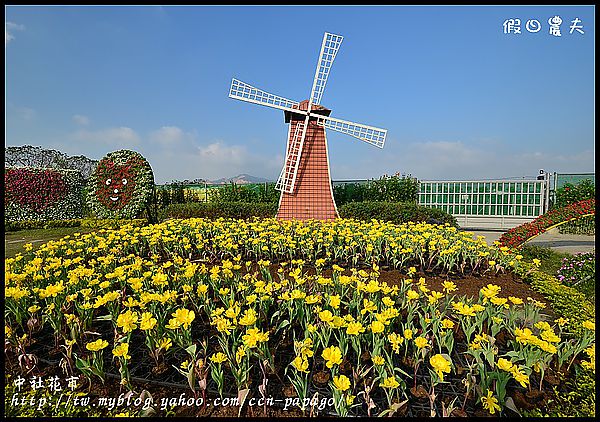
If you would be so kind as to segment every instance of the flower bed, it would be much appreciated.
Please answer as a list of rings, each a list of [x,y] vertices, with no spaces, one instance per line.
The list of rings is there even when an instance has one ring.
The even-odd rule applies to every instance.
[[[309,412],[312,408],[304,400],[315,396],[331,398],[335,415],[395,414],[413,416],[452,414],[509,413],[525,396],[562,372],[568,374],[594,345],[593,321],[581,322],[582,336],[573,337],[562,319],[545,321],[538,301],[518,298],[490,283],[473,298],[454,296],[456,284],[447,278],[438,291],[427,287],[428,274],[468,273],[479,276],[525,267],[519,255],[505,248],[488,247],[483,239],[474,239],[452,227],[415,224],[365,223],[343,220],[330,223],[221,220],[214,222],[198,219],[168,222],[143,228],[130,226],[64,238],[6,261],[6,335],[9,361],[27,370],[35,360],[26,354],[36,354],[58,368],[58,356],[50,360],[52,344],[64,352],[65,367],[88,378],[94,386],[115,373],[127,388],[134,388],[131,378],[172,377],[172,382],[186,383],[197,393],[238,397],[242,403],[248,393],[298,399],[298,406]],[[384,266],[398,269],[404,274],[392,285],[379,281]]]
[[[82,203],[81,194],[83,186],[83,179],[79,171],[24,167],[5,168],[5,221],[11,222],[15,221],[32,220],[38,221],[71,219],[81,217]]]
[[[595,214],[595,199],[589,199],[558,208],[550,211],[540,216],[534,220],[511,229],[502,235],[499,240],[501,244],[512,248],[520,246],[530,239],[542,233],[559,224],[587,216]]]
[[[563,264],[557,273],[557,278],[562,283],[574,287],[583,293],[592,300],[594,300],[595,294],[595,253],[592,252],[576,254],[572,259],[563,258]]]
[[[595,218],[595,215],[580,218],[558,227],[559,233],[564,234],[571,234],[591,236],[595,236],[595,229],[596,225]]]

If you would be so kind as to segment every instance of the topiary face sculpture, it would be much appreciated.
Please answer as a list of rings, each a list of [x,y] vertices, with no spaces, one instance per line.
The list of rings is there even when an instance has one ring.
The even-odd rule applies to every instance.
[[[116,210],[120,209],[131,200],[131,196],[135,188],[135,182],[134,175],[131,170],[133,160],[129,159],[124,166],[117,165],[111,160],[106,160],[106,165],[99,169],[97,185],[97,197],[106,207],[112,210]]]
[[[121,150],[110,153],[99,162],[97,167],[88,182],[88,204],[96,216],[102,218],[135,218],[143,209],[150,199],[154,185],[154,179],[152,170],[146,159],[138,153],[130,150]]]

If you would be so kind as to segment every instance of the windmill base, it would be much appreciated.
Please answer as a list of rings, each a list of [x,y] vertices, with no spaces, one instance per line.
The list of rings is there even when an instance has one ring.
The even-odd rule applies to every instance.
[[[295,189],[293,194],[282,192],[280,199],[277,220],[306,220],[310,219],[330,221],[338,219],[338,212],[334,201],[329,170],[327,146],[324,128],[316,124],[316,122],[310,121],[308,126],[301,158],[299,165]],[[292,120],[290,134],[294,133],[296,121]],[[288,145],[292,141],[288,138]]]
[[[282,200],[276,218],[279,220],[310,220],[310,219],[326,221],[333,221],[339,217],[334,203],[332,199],[330,201],[316,200],[294,198],[293,196],[282,192]],[[331,204],[327,204],[327,202],[331,202]]]

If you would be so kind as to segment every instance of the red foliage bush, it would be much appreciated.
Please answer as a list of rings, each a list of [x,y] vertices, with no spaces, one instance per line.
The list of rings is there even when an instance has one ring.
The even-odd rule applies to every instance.
[[[563,207],[554,209],[538,217],[534,220],[511,229],[505,233],[500,237],[499,241],[503,246],[514,247],[518,247],[531,238],[545,231],[550,227],[559,223],[568,221],[584,215],[595,214],[595,198],[577,202]]]
[[[38,213],[51,206],[65,197],[68,191],[68,187],[63,178],[62,174],[56,170],[48,169],[11,168],[5,171],[5,199],[7,202],[14,202],[35,212]]]

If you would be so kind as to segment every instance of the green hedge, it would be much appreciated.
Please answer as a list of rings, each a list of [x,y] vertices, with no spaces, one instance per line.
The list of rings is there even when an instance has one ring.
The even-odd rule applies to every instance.
[[[261,217],[266,218],[275,216],[277,212],[278,203],[241,202],[225,202],[221,203],[196,203],[174,204],[169,205],[160,211],[160,220],[171,218],[205,218],[214,219],[222,217],[225,218],[232,218],[245,219],[255,217]]]
[[[341,184],[334,186],[333,191],[334,198],[338,206],[353,202],[374,201],[399,202],[417,202],[418,198],[419,183],[417,179],[412,177],[396,175],[392,176],[385,175],[377,179],[370,180],[366,183],[351,183]]]
[[[132,224],[136,226],[143,226],[147,223],[145,219],[135,219],[131,220],[127,219],[92,219],[80,219],[58,220],[43,221],[31,220],[17,221],[13,222],[5,221],[5,232],[10,232],[24,230],[43,229],[73,227],[80,227],[85,228],[100,229],[104,228],[108,229],[117,228],[126,224]]]
[[[280,191],[275,190],[275,183],[242,185],[238,185],[233,182],[216,189],[211,190],[210,202],[228,203],[233,202],[244,202],[248,203],[252,202],[265,203],[278,203],[280,198]]]
[[[353,218],[359,220],[367,220],[375,219],[392,222],[398,224],[409,222],[428,222],[438,224],[448,223],[456,227],[458,226],[455,218],[451,215],[439,209],[420,206],[413,203],[372,201],[368,202],[353,202],[337,207],[341,218]]]
[[[82,219],[80,222],[80,227],[84,228],[101,229],[117,229],[125,225],[132,225],[137,227],[141,227],[147,225],[147,220],[142,218],[134,219],[99,219],[92,218],[88,219]]]
[[[55,220],[43,221],[33,220],[13,221],[13,222],[5,220],[5,226],[4,228],[5,232],[10,232],[23,230],[42,229],[54,228],[71,227],[79,227],[81,223],[81,219],[71,219],[67,220]]]

